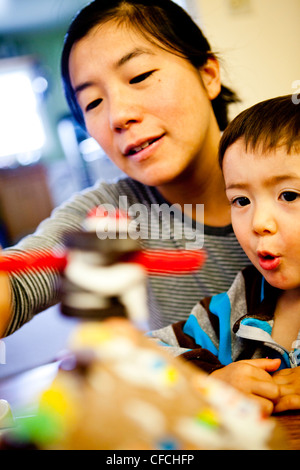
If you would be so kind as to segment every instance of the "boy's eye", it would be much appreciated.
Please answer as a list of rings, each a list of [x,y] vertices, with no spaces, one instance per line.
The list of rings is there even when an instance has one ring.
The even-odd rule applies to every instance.
[[[102,99],[98,98],[100,99],[97,99],[93,101],[87,105],[85,110],[88,111],[89,111],[97,107],[102,101]]]
[[[285,191],[280,195],[280,199],[284,200],[286,202],[292,202],[296,200],[300,196],[299,193],[292,191]]]
[[[129,83],[132,84],[140,83],[153,74],[154,71],[150,71],[139,75],[131,79]]]
[[[250,204],[250,200],[246,197],[237,197],[231,201],[231,205],[238,207],[243,207],[249,204]]]

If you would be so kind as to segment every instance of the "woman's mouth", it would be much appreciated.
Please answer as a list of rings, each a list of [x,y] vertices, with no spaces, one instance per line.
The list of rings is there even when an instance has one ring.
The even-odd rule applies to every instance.
[[[133,145],[127,146],[125,150],[124,155],[128,157],[134,156],[141,153],[143,151],[154,144],[162,139],[163,135],[161,136],[149,139],[137,145]]]
[[[276,269],[279,265],[281,261],[279,256],[266,252],[258,252],[258,254],[259,264],[262,269],[270,271]]]

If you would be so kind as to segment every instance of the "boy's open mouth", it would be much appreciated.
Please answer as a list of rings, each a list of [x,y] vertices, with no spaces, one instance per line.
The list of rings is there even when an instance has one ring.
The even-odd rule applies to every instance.
[[[259,264],[262,269],[269,270],[273,270],[277,268],[279,266],[280,262],[280,256],[275,255],[271,253],[265,252],[258,252]]]

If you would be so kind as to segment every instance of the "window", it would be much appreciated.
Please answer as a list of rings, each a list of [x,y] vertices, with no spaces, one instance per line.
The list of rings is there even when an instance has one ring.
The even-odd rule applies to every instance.
[[[175,4],[176,3],[180,6],[186,10],[187,10],[186,1],[187,0],[175,0]]]
[[[20,58],[22,59],[7,59],[0,61],[0,167],[10,166],[17,163],[23,165],[32,163],[38,160],[41,156],[42,150],[45,144],[45,131],[39,109],[38,94],[47,87],[47,82],[41,77],[35,77],[33,63],[30,59]]]

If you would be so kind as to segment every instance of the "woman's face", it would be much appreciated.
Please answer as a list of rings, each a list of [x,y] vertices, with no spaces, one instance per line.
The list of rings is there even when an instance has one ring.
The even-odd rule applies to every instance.
[[[99,144],[112,161],[124,172],[131,177],[145,184],[159,186],[169,183],[189,171],[185,171],[198,165],[202,158],[209,158],[212,146],[214,152],[218,144],[219,132],[211,106],[210,100],[216,97],[220,90],[218,63],[211,59],[199,72],[188,61],[158,47],[150,42],[137,32],[125,26],[118,26],[112,21],[91,30],[87,36],[75,44],[71,51],[69,62],[71,82],[84,116],[88,132]]]

